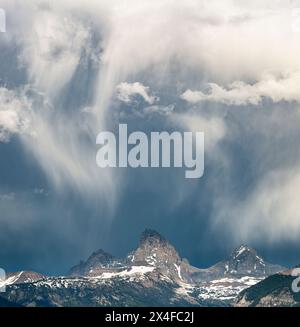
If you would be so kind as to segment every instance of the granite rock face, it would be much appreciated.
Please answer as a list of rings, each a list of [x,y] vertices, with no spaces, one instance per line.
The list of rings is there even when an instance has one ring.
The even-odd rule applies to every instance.
[[[281,271],[285,270],[286,268],[279,265],[273,264],[266,261],[258,254],[256,250],[252,248],[245,245],[241,245],[240,247],[236,248],[226,260],[221,261],[209,268],[201,270],[193,274],[193,280],[206,280],[208,281],[220,278],[228,277],[235,278],[240,278],[244,276],[253,277],[260,279],[263,279],[270,275],[274,274]]]
[[[147,229],[142,234],[137,248],[130,253],[124,258],[116,258],[102,250],[96,251],[86,260],[71,268],[68,276],[58,277],[47,277],[33,272],[25,272],[10,274],[6,282],[7,291],[3,294],[0,302],[4,307],[6,303],[23,306],[228,306],[237,303],[237,299],[242,303],[252,304],[248,296],[240,298],[241,292],[260,282],[268,276],[285,268],[267,263],[254,249],[243,245],[234,250],[229,257],[209,268],[201,269],[192,266],[187,260],[182,258],[172,244],[165,238],[154,230]]]

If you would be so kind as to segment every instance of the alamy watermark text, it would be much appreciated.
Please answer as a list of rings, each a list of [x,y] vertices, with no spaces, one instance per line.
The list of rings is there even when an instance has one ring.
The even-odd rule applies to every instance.
[[[204,173],[204,132],[198,132],[194,133],[190,132],[174,132],[170,133],[166,132],[151,132],[149,136],[143,132],[137,131],[128,135],[127,124],[120,124],[117,138],[114,133],[106,131],[99,133],[97,140],[97,144],[101,146],[97,154],[96,160],[97,164],[100,168],[130,167],[135,168],[141,167],[142,168],[167,168],[172,167],[177,168],[186,167],[185,177],[190,179],[195,178],[201,178]]]

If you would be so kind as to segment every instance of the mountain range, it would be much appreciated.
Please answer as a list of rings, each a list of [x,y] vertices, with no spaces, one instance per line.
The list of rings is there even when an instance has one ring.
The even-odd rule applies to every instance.
[[[185,259],[180,257],[173,245],[156,231],[148,229],[142,233],[138,247],[124,258],[116,258],[102,250],[96,251],[86,260],[71,268],[67,276],[57,277],[46,276],[33,272],[20,272],[8,274],[6,281],[2,282],[2,286],[6,285],[6,292],[0,296],[0,306],[14,305],[23,306],[118,306],[235,306],[267,305],[266,296],[278,283],[279,287],[285,283],[290,285],[290,276],[287,269],[279,265],[268,263],[253,249],[245,245],[238,247],[225,259],[206,269],[201,269],[193,266]],[[263,290],[265,296],[263,302],[260,297]],[[276,299],[269,303],[275,305]],[[287,303],[295,305],[296,301]],[[286,304],[282,300],[280,304]]]

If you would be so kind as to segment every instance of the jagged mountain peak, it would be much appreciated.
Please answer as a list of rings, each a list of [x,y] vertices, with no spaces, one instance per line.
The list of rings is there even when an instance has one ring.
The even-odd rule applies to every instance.
[[[142,233],[140,239],[140,243],[139,241],[140,246],[148,243],[151,245],[159,244],[164,245],[169,243],[163,236],[156,231],[152,229],[145,229]]]
[[[105,267],[109,265],[114,261],[114,257],[110,254],[101,249],[99,249],[91,254],[89,258],[85,261],[82,261],[77,265],[71,268],[69,274],[72,275],[78,275],[80,276],[85,275],[96,269]]]
[[[250,247],[246,245],[241,245],[234,250],[225,264],[225,274],[242,275],[259,276],[264,277],[262,276],[267,276],[273,273],[283,270],[285,268],[278,265],[274,265],[265,261],[262,256],[258,254],[258,253],[255,249]]]
[[[176,250],[172,244],[164,237],[156,231],[151,229],[145,229],[142,233],[140,237],[140,241],[138,246],[135,251],[134,251],[129,255],[134,257],[134,261],[138,261],[153,262],[157,261],[158,258],[163,258],[166,262],[173,261],[177,261],[180,259],[178,254]],[[165,258],[167,252],[169,254],[169,258]]]
[[[110,261],[114,259],[114,257],[110,254],[101,249],[98,250],[92,253],[93,254],[89,257],[87,261],[94,260],[98,260],[100,262],[105,263]]]
[[[178,253],[172,244],[165,238],[160,234],[154,230],[150,229],[146,229],[141,235],[139,245],[136,250],[135,250],[129,254],[128,259],[133,265],[141,265],[139,264],[149,265],[157,268],[163,271],[169,275],[179,275],[178,270],[181,264],[182,260]]]
[[[233,250],[227,259],[221,261],[217,263],[211,267],[205,269],[201,269],[197,271],[192,275],[192,279],[197,281],[202,280],[214,280],[226,277],[227,278],[253,277],[261,279],[266,277],[272,274],[285,270],[285,268],[279,265],[272,264],[264,260],[262,256],[260,256],[256,250],[248,245],[242,244]]]
[[[121,259],[116,259],[101,249],[91,254],[89,258],[72,268],[68,277],[50,277],[36,276],[29,272],[21,272],[10,276],[6,282],[9,291],[7,299],[16,303],[42,305],[46,303],[50,305],[69,306],[76,303],[84,306],[88,304],[94,305],[123,304],[141,303],[142,305],[153,304],[152,299],[157,306],[157,299],[162,299],[162,304],[171,304],[178,303],[182,305],[191,304],[215,305],[219,303],[232,303],[240,292],[246,288],[257,283],[274,272],[282,271],[284,268],[264,261],[253,248],[246,245],[242,245],[235,249],[228,258],[217,263],[210,268],[202,269],[191,266],[188,261],[181,258],[173,245],[157,232],[151,229],[147,229],[142,233],[138,247],[125,258]],[[23,277],[27,277],[28,286]],[[279,274],[282,278],[286,276]]]
[[[262,257],[258,255],[257,251],[253,248],[243,244],[238,247],[234,249],[230,256],[231,259],[235,259],[237,260],[244,257],[254,257],[261,261],[263,261]]]
[[[226,274],[253,274],[264,275],[266,272],[266,264],[261,256],[259,256],[256,250],[244,244],[234,249],[225,265],[226,268],[225,271]]]

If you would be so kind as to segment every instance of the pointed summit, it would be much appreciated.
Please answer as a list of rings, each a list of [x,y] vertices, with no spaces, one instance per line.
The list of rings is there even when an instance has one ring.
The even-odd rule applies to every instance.
[[[255,249],[243,244],[243,245],[240,246],[234,249],[231,254],[229,258],[229,261],[237,261],[250,260],[257,261],[261,264],[264,264],[264,259],[259,255]]]
[[[154,230],[150,229],[146,229],[141,235],[139,244],[138,248],[134,251],[128,256],[128,260],[134,265],[144,265],[151,266],[155,267],[169,275],[175,275],[178,277],[179,274],[178,271],[182,261],[180,257],[175,248],[171,245],[167,239]]]
[[[225,265],[225,274],[242,275],[259,276],[263,277],[275,273],[284,269],[284,268],[278,265],[274,265],[270,263],[265,261],[262,256],[259,255],[256,250],[246,245],[242,245],[235,249],[234,249]]]
[[[92,253],[92,254],[86,261],[82,261],[77,265],[71,268],[69,275],[74,276],[84,276],[88,274],[93,272],[95,270],[106,267],[112,263],[114,259],[114,258],[111,254],[107,253],[101,249],[97,251]]]
[[[264,278],[280,271],[283,271],[285,268],[279,265],[275,265],[265,261],[257,252],[254,248],[252,248],[244,244],[234,249],[228,258],[224,260],[217,263],[211,267],[205,269],[201,269],[192,275],[194,281],[204,280],[208,281],[222,278],[226,277],[235,278],[246,277]]]
[[[141,235],[139,245],[140,243],[140,246],[144,245],[145,243],[149,243],[149,245],[161,244],[164,245],[168,243],[168,241],[160,234],[156,231],[151,229],[145,229]]]
[[[134,257],[134,261],[143,261],[154,265],[155,262],[162,261],[166,262],[173,261],[177,262],[179,260],[179,256],[177,252],[173,246],[169,242],[169,241],[160,234],[154,230],[150,229],[145,229],[140,238],[139,246],[132,254]]]
[[[231,255],[232,257],[237,258],[243,255],[249,254],[257,256],[257,251],[254,249],[248,246],[243,244],[235,249],[233,251]]]
[[[230,274],[239,274],[237,275],[243,274],[266,275],[266,268],[267,264],[266,264],[261,256],[259,256],[256,250],[246,245],[242,245],[235,249],[234,249],[228,260],[226,267],[225,273]]]

